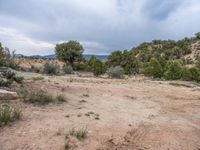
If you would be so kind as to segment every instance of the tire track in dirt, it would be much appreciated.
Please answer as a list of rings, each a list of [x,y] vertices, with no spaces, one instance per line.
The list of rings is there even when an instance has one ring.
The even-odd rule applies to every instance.
[[[153,126],[151,125],[144,125],[142,122],[138,127],[138,128],[132,130],[127,132],[122,141],[118,142],[113,141],[116,140],[112,138],[103,143],[103,147],[97,150],[125,150],[130,149],[139,150],[143,150],[148,149],[148,147],[142,146],[142,142],[145,137],[151,130]]]
[[[146,125],[142,123],[138,126],[138,127],[127,132],[124,137],[117,141],[117,137],[113,137],[101,144],[104,145],[99,149],[97,150],[147,150],[147,149],[151,150],[168,149],[172,150],[176,149],[187,150],[200,150],[200,143],[198,142],[200,138],[200,134],[199,130],[194,130],[192,135],[191,136],[191,131],[183,130],[175,126],[169,125],[161,125],[163,124],[157,125],[150,124]],[[189,136],[184,136],[187,135]]]

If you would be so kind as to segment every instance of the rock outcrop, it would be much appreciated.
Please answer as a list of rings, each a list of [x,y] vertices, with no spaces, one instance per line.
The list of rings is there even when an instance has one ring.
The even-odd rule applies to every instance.
[[[0,89],[0,100],[14,100],[18,98],[18,94],[15,92],[8,91],[6,90]]]

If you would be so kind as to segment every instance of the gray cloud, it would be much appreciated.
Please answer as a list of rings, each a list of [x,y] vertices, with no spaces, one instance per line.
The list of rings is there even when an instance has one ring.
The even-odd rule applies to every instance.
[[[79,40],[84,45],[85,53],[106,54],[117,49],[128,49],[144,41],[149,41],[153,39],[169,39],[167,38],[177,39],[186,36],[192,36],[194,33],[199,31],[200,22],[198,21],[200,18],[200,0],[117,0],[58,0],[54,1],[48,0],[42,0],[38,1],[32,0],[0,0],[0,40],[3,44],[12,49],[16,49],[18,53],[22,53],[27,55],[36,54],[48,54],[53,53],[55,44],[61,41],[66,41],[72,39]]]

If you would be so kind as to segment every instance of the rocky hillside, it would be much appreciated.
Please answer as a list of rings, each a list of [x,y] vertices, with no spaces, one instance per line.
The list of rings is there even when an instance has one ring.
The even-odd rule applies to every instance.
[[[183,65],[190,66],[194,66],[198,61],[200,57],[200,39],[197,35],[199,34],[197,34],[196,37],[189,38],[185,38],[181,40],[176,41],[172,40],[155,40],[151,42],[145,42],[136,47],[132,48],[132,50],[131,50],[135,55],[139,61],[145,63],[145,62],[149,62],[152,57],[153,59],[153,57],[159,60],[167,60],[165,61],[172,60],[176,60],[183,64]]]
[[[185,59],[192,60],[193,62],[197,62],[198,57],[200,56],[200,39],[199,41],[195,41],[197,42],[191,44],[191,53],[187,55],[184,56]]]

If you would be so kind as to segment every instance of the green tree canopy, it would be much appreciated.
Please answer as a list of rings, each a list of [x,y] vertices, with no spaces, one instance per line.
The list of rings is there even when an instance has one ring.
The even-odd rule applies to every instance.
[[[93,69],[92,70],[95,76],[98,76],[104,73],[105,73],[105,67],[103,63],[99,60],[98,59],[94,62],[93,67]]]
[[[137,58],[136,60],[135,54],[131,51],[126,50],[122,51],[116,51],[112,53],[111,54],[108,58],[108,66],[111,67],[120,66],[124,69],[125,73],[125,74],[129,74],[138,73],[139,68]]]
[[[110,67],[113,66],[120,66],[120,64],[123,58],[122,59],[123,55],[122,57],[122,51],[117,50],[117,51],[112,52],[108,57],[108,64]]]
[[[200,39],[200,32],[199,32],[195,34],[196,38]]]
[[[66,63],[70,63],[71,65],[72,67],[75,61],[79,61],[83,58],[83,54],[82,56],[84,50],[82,45],[77,41],[70,40],[69,42],[65,43],[57,44],[55,48],[55,52],[57,56],[58,59]]]
[[[183,74],[182,75],[183,70],[181,69],[183,69],[181,65],[177,62],[173,61],[169,61],[166,66],[164,76],[165,79],[170,80],[176,80],[181,79]]]
[[[90,67],[91,68],[93,68],[94,65],[97,60],[96,56],[93,56],[89,59],[88,64]]]
[[[137,60],[134,54],[135,53],[133,53],[129,51],[125,50],[123,53],[122,58],[122,60],[120,64],[123,69],[124,67],[124,70],[125,74],[129,74],[129,75],[134,73],[138,73],[139,71],[139,65]]]
[[[156,58],[151,58],[150,62],[149,62],[145,68],[144,73],[150,76],[152,76],[156,78],[158,78],[162,77],[163,73],[163,71],[162,67],[159,62]]]

